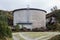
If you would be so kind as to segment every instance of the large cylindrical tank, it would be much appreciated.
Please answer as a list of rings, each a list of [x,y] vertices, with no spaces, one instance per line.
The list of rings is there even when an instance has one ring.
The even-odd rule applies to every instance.
[[[22,29],[22,26],[28,28],[28,29],[37,28],[43,27],[46,28],[46,11],[41,9],[31,8],[23,8],[21,9],[17,9],[13,11],[13,18],[14,16],[13,23],[14,25],[19,24]]]

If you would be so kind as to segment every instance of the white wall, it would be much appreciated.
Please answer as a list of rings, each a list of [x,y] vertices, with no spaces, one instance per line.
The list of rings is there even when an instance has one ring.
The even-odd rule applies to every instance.
[[[30,11],[25,10],[21,10],[19,11],[15,11],[14,14],[14,25],[16,25],[16,23],[23,22],[27,22],[27,17],[28,17],[30,18],[28,19],[31,24],[32,22],[32,28],[41,27],[46,27],[46,13],[42,11],[34,10],[28,10]],[[29,16],[27,16],[27,15],[28,15]]]

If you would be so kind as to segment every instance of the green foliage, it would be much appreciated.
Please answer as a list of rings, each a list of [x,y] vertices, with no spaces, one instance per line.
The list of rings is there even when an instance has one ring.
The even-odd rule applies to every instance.
[[[11,32],[12,34],[12,32],[10,28],[8,27],[6,28],[7,30],[6,29],[7,37],[10,37],[11,39],[12,35]]]
[[[48,40],[60,40],[60,35],[57,35],[55,36]]]
[[[51,12],[56,19],[56,22],[57,20],[60,24],[60,10],[56,10]]]
[[[53,24],[49,24],[46,26],[48,30],[56,31],[54,30],[57,28],[56,24],[52,25]]]
[[[4,22],[0,21],[0,37],[12,37],[12,34],[11,30],[8,26],[6,22]]]
[[[9,26],[13,26],[13,15],[11,11],[8,11],[0,10],[0,18],[2,14],[4,16],[4,14],[7,18],[7,20]],[[3,17],[3,19],[5,19],[6,21],[6,18]],[[0,20],[2,20],[1,18]]]
[[[3,39],[7,37],[12,37],[12,33],[10,28],[8,27],[7,16],[2,14],[0,16],[0,38],[4,38]]]
[[[19,31],[20,28],[18,23],[15,27],[16,31]]]
[[[58,9],[53,11],[49,14],[52,14],[53,17],[55,17],[56,23],[55,25],[49,24],[47,24],[47,28],[50,30],[53,30],[60,31],[60,25],[57,24],[58,22],[60,24],[60,9]]]
[[[56,31],[59,31],[60,33],[60,23],[58,23],[57,26]]]

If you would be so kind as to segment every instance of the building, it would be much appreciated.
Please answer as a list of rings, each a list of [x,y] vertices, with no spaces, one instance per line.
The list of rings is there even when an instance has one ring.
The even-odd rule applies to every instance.
[[[13,22],[14,26],[18,24],[19,24],[20,28],[25,27],[28,29],[39,28],[44,27],[42,28],[46,28],[46,14],[47,12],[45,10],[33,8],[20,8],[22,9],[17,9],[13,11],[13,19],[14,17]]]

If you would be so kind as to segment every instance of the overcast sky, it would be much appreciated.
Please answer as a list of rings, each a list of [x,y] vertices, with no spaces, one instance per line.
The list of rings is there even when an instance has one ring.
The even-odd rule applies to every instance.
[[[0,9],[3,10],[9,10],[10,11],[16,9],[22,8],[26,8],[28,4],[30,8],[37,8],[45,10],[48,12],[50,12],[50,9],[54,6],[56,5],[59,9],[60,7],[60,0],[0,0]]]

